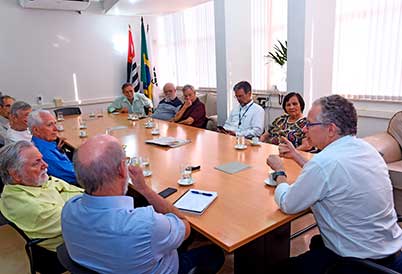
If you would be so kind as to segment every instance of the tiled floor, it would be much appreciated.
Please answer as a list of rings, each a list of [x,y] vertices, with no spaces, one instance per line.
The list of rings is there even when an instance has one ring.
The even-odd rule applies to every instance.
[[[29,273],[29,265],[24,248],[24,241],[10,226],[2,226],[0,229],[0,274],[22,274]],[[310,239],[312,236],[319,233],[317,227],[291,241],[291,256],[297,255],[307,250]],[[309,224],[314,221],[312,215],[308,215],[303,217],[302,217],[292,223],[292,233]],[[218,274],[233,274],[233,254],[227,254],[224,266]]]

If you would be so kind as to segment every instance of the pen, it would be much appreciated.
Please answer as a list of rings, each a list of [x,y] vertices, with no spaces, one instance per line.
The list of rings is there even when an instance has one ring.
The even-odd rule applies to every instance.
[[[211,193],[207,193],[201,192],[194,190],[190,191],[195,194],[199,194],[207,196],[212,196],[212,194]]]

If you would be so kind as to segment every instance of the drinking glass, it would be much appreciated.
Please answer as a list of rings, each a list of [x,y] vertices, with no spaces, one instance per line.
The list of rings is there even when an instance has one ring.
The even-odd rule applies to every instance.
[[[150,162],[149,157],[145,156],[144,156],[140,158],[140,165],[143,171],[143,175],[146,177],[151,175],[152,173],[150,166]]]
[[[245,146],[245,137],[244,135],[240,133],[236,133],[236,144],[238,147],[242,147]]]
[[[192,179],[192,168],[190,164],[186,163],[180,165],[180,181],[184,182],[185,183],[189,183]]]
[[[57,112],[57,121],[63,121],[64,119],[63,112]]]
[[[87,128],[86,123],[86,121],[82,119],[79,120],[79,125],[80,129],[86,129]]]

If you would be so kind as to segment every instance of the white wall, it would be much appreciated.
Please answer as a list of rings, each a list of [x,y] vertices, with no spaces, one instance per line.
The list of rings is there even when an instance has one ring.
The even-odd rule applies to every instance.
[[[131,24],[137,56],[140,56],[140,17],[121,17],[104,15],[99,4],[88,11],[81,14],[71,11],[54,11],[31,9],[24,9],[18,5],[16,0],[0,1],[0,91],[13,96],[17,99],[36,104],[36,95],[41,94],[45,104],[52,103],[54,97],[60,97],[67,103],[74,103],[76,98],[73,77],[75,73],[79,100],[84,101],[110,100],[121,93],[120,86],[126,79],[126,70],[128,39],[128,24]]]

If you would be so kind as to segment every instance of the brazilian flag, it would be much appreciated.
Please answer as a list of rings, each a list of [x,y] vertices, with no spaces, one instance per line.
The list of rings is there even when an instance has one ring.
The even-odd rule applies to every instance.
[[[151,71],[151,67],[148,55],[146,36],[143,20],[143,18],[141,18],[141,80],[143,84],[143,92],[148,98],[152,100],[152,84]]]

